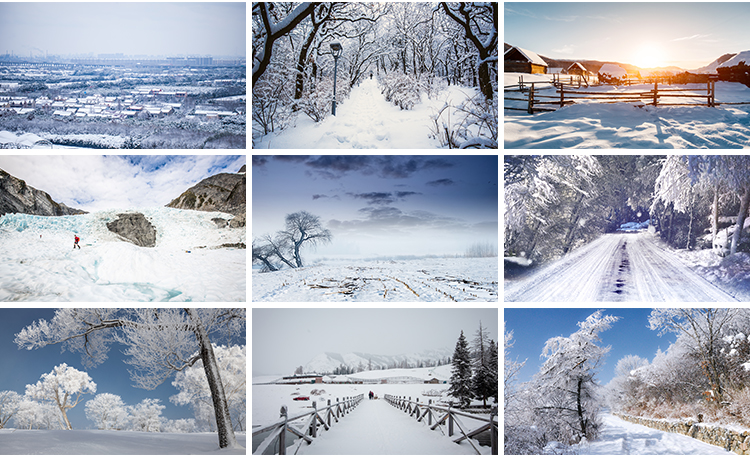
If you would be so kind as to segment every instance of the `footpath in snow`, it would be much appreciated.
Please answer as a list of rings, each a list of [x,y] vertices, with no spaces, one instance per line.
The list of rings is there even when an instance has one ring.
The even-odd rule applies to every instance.
[[[600,436],[597,440],[575,446],[573,451],[581,455],[737,455],[723,449],[680,434],[665,432],[639,425],[630,423],[610,414],[602,414],[603,428]]]
[[[365,400],[350,414],[344,417],[340,422],[324,433],[310,445],[301,449],[299,454],[318,455],[443,455],[474,454],[470,445],[464,443],[460,445],[456,444],[436,430],[432,431],[405,413],[391,406],[383,399]]]
[[[349,97],[337,106],[337,115],[328,117],[320,123],[316,123],[302,113],[298,118],[295,125],[277,134],[268,134],[254,148],[297,149],[303,148],[324,149],[340,148],[371,149],[428,149],[441,148],[435,139],[430,138],[432,122],[431,116],[441,109],[444,103],[427,100],[425,93],[421,102],[416,104],[412,110],[403,110],[384,99],[375,79],[366,79],[357,86],[353,87]],[[470,90],[452,86],[447,91],[447,101],[457,104],[466,98],[465,92],[474,92]]]

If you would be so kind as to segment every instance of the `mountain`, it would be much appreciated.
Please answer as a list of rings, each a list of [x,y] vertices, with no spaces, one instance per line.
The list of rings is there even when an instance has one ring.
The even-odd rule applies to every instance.
[[[246,167],[244,166],[236,173],[221,173],[202,180],[197,184],[187,190],[165,206],[174,208],[204,211],[217,211],[244,216],[246,209]]]
[[[84,211],[68,207],[62,203],[55,202],[48,193],[29,186],[24,180],[18,179],[0,168],[0,216],[9,213],[19,213],[44,216],[59,216],[81,214],[87,214]]]
[[[453,350],[447,348],[439,350],[427,350],[420,353],[404,355],[384,355],[356,352],[342,354],[329,352],[319,354],[302,367],[305,373],[331,373],[342,365],[354,370],[360,367],[367,370],[371,362],[372,370],[393,367],[418,367],[420,363],[424,365],[440,362],[453,355]]]
[[[703,67],[691,71],[698,74],[712,74],[717,72],[717,68],[721,65],[725,63],[737,55],[733,53],[727,53],[718,58],[711,63]]]

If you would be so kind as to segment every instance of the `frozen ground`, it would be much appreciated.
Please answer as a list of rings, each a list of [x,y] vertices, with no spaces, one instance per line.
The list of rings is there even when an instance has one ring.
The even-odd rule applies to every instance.
[[[221,450],[218,445],[217,433],[191,433],[191,434],[93,430],[34,430],[0,429],[0,454],[15,455],[194,455],[245,455],[246,433],[236,433],[236,438],[241,448]]]
[[[350,261],[330,262],[298,269],[288,269],[267,273],[252,272],[252,301],[363,301],[367,302],[412,301],[459,301],[463,302],[478,301],[497,301],[498,281],[498,258],[432,258],[431,259],[368,261],[354,262]]]
[[[709,302],[732,302],[737,300],[694,272],[648,232],[605,235],[573,252],[561,259],[518,279],[506,279],[504,286],[504,301],[562,301],[569,302],[602,301],[618,302],[623,301]]]
[[[225,243],[245,242],[246,229],[218,228],[210,219],[216,217],[231,218],[227,213],[201,212],[160,207],[140,210],[157,229],[156,247],[150,248],[139,247],[121,240],[106,228],[106,224],[126,210],[108,210],[82,215],[54,217],[13,214],[0,215],[0,301],[200,301],[209,302],[246,300],[246,249],[221,247]],[[81,249],[73,249],[74,233],[81,237]]]
[[[722,258],[709,249],[691,251],[683,250],[675,250],[674,254],[694,271],[708,281],[732,295],[739,301],[750,301],[750,254],[743,252],[738,252],[733,255]]]
[[[581,102],[550,112],[542,112],[530,115],[522,111],[504,110],[504,145],[505,149],[530,148],[750,148],[750,105],[709,107],[690,106],[654,107],[646,106],[638,107],[636,103],[597,103],[593,100],[580,100]],[[750,102],[750,88],[740,83],[716,82],[716,102]],[[653,84],[641,84],[630,86],[600,86],[589,89],[598,92],[623,92],[648,91],[653,89]],[[706,99],[665,97],[660,99],[661,103],[706,103]],[[659,89],[678,88],[703,88],[706,84],[690,84],[678,86],[659,85]],[[505,85],[517,84],[518,73],[505,73]],[[539,84],[542,95],[555,95],[554,88],[549,84]],[[535,75],[524,75],[524,81],[549,80],[549,76]],[[504,106],[525,107],[526,103],[518,101],[505,101]],[[522,93],[507,93],[506,96],[520,97]]]
[[[256,141],[255,148],[270,148],[293,149],[305,148],[322,149],[340,148],[403,149],[430,149],[441,148],[435,139],[430,137],[431,133],[430,128],[435,126],[431,117],[439,111],[447,102],[455,106],[477,91],[466,87],[450,86],[434,100],[428,99],[426,94],[422,94],[422,101],[409,110],[401,110],[383,97],[375,79],[367,79],[351,90],[350,97],[337,107],[337,115],[328,117],[321,122],[316,123],[303,114],[299,116],[294,127],[288,128],[282,132],[265,135],[261,141]],[[451,121],[456,122],[459,116],[452,116]]]
[[[572,450],[575,454],[586,455],[732,455],[736,455],[719,447],[713,446],[687,436],[665,432],[628,422],[610,414],[603,414],[603,427],[600,438],[594,441],[577,445]]]

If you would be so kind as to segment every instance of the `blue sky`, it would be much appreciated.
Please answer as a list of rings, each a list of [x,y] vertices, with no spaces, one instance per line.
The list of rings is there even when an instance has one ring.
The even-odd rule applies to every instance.
[[[0,54],[13,53],[22,57],[53,55],[107,54],[142,55],[187,55],[246,56],[246,2],[172,2],[168,3],[148,2],[92,2],[82,3],[60,2],[49,3],[37,2],[3,2],[0,6]]]
[[[256,237],[283,229],[285,216],[290,213],[305,210],[320,217],[325,227],[330,229],[334,237],[332,243],[307,252],[308,256],[359,257],[463,253],[473,242],[490,242],[497,246],[498,229],[498,156],[368,156],[253,156],[252,180],[253,212],[252,235]]]
[[[510,351],[510,357],[519,361],[527,360],[523,369],[519,373],[517,381],[522,382],[530,380],[544,362],[540,358],[544,345],[548,339],[558,336],[568,336],[579,329],[577,323],[594,313],[598,309],[564,308],[545,309],[537,308],[504,308],[505,330],[514,332],[514,344]],[[602,386],[612,379],[617,362],[626,355],[636,355],[651,361],[659,348],[664,352],[677,337],[671,333],[659,337],[657,331],[653,331],[648,328],[648,317],[652,310],[640,308],[636,309],[604,309],[604,314],[621,317],[609,330],[599,333],[604,346],[611,345],[611,350],[603,363],[598,378]]]
[[[112,208],[129,208],[163,206],[206,177],[223,172],[237,172],[246,162],[246,156],[180,155],[0,155],[0,168],[12,175],[23,180],[29,185],[50,194],[53,200],[89,212]]]
[[[603,2],[578,3],[568,2],[505,2],[504,7],[504,42],[521,47],[552,58],[567,59],[585,59],[622,62],[645,67],[671,65],[691,69],[706,65],[724,54],[750,50],[750,35],[746,32],[750,21],[750,2],[722,3],[673,2],[667,3],[637,2],[625,3]]]
[[[33,350],[19,349],[14,342],[15,334],[38,319],[52,319],[55,309],[3,308],[0,312],[0,373],[0,391],[11,390],[23,395],[27,384],[33,384],[40,380],[41,375],[52,371],[54,367],[62,363],[88,373],[97,386],[96,394],[103,393],[112,393],[120,396],[126,405],[134,405],[147,398],[158,398],[166,408],[161,412],[166,419],[194,418],[191,406],[177,406],[169,401],[169,397],[178,393],[177,389],[172,386],[174,375],[154,390],[135,388],[128,372],[133,367],[123,362],[126,358],[121,352],[126,348],[122,345],[113,344],[109,352],[109,359],[96,367],[88,369],[83,366],[80,353],[62,352],[59,344]],[[85,417],[85,402],[93,399],[95,395],[84,395],[83,400],[67,414],[74,429],[95,428],[93,423]],[[235,343],[242,345],[245,341],[244,336]]]

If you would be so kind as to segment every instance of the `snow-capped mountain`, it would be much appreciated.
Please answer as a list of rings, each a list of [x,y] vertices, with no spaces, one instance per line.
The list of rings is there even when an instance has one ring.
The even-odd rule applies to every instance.
[[[361,368],[365,370],[371,365],[373,370],[378,369],[398,367],[417,367],[421,365],[435,364],[453,355],[453,350],[447,348],[436,350],[427,350],[420,353],[399,355],[382,355],[358,352],[344,353],[345,354],[328,352],[319,354],[302,367],[305,373],[330,373],[342,365],[355,370]]]
[[[726,64],[729,60],[733,59],[736,55],[732,53],[728,53],[723,55],[715,60],[709,64],[703,67],[690,71],[699,74],[713,74],[717,72],[717,68]]]
[[[718,66],[719,68],[724,67],[731,67],[736,66],[743,62],[746,64],[750,64],[750,50],[746,50],[748,51],[743,51],[737,54],[730,59]]]

